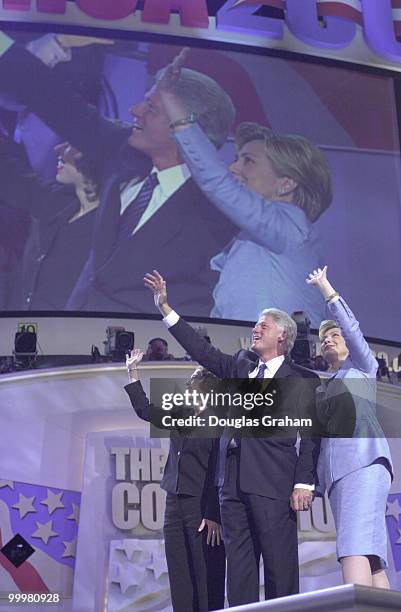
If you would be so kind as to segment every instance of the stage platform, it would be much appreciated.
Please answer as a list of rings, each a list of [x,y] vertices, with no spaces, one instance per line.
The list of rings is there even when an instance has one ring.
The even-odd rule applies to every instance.
[[[388,611],[399,612],[401,608],[401,593],[396,591],[352,585],[343,585],[315,591],[278,599],[239,606],[229,608],[230,612],[303,612],[381,612]]]

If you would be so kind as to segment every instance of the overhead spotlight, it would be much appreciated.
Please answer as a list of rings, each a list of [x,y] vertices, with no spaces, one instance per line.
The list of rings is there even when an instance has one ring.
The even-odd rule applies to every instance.
[[[292,318],[295,322],[297,326],[297,336],[291,354],[293,362],[304,367],[311,367],[312,361],[312,342],[310,336],[310,321],[306,314],[302,311],[296,311],[292,313]]]
[[[128,355],[134,347],[135,336],[134,332],[127,331],[122,327],[107,327],[106,332],[107,339],[105,342],[105,352],[106,356],[111,357],[112,361],[124,361],[127,353]]]
[[[16,331],[14,343],[14,351],[15,364],[17,369],[26,369],[35,367],[37,354],[37,334],[34,332],[22,331],[17,333]]]

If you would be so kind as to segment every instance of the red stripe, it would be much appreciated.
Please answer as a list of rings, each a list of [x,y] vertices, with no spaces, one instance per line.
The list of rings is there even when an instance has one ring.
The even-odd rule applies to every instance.
[[[21,566],[17,568],[0,552],[0,564],[10,575],[20,592],[25,593],[33,592],[44,593],[49,593],[50,590],[45,583],[35,568],[26,560]]]
[[[395,22],[394,21],[394,26],[396,37],[399,40],[401,40],[401,22],[399,21]]]
[[[401,0],[391,0],[392,7],[393,9],[397,9],[401,8]]]
[[[48,587],[42,579],[35,567],[31,565],[27,560],[17,568],[7,559],[4,554],[0,552],[0,565],[8,572],[21,593],[28,592],[50,593],[50,591]],[[2,536],[0,530],[0,546],[2,546]]]
[[[345,18],[350,20],[362,26],[363,24],[362,12],[348,5],[333,1],[334,2],[320,3],[318,5],[318,15],[321,17],[336,17]]]

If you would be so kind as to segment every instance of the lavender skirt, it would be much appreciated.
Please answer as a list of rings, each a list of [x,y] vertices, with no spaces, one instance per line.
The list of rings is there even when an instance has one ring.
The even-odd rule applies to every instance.
[[[383,569],[387,567],[387,532],[385,518],[387,499],[391,484],[391,475],[384,462],[380,459],[368,466],[360,468],[335,481],[329,492],[329,498],[337,533],[337,558],[358,555],[377,555],[381,560]]]

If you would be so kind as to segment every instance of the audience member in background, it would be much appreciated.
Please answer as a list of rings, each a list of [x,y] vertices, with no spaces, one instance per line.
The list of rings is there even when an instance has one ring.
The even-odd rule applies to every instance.
[[[173,608],[174,612],[203,612],[224,608],[225,566],[225,554],[221,531],[218,492],[214,482],[219,443],[218,438],[213,439],[188,437],[178,428],[171,430],[169,453],[161,486],[167,493],[164,527],[165,547]],[[138,416],[146,421],[150,421],[155,409],[149,402],[140,383],[137,367],[143,356],[141,349],[134,349],[126,361],[130,383],[125,388],[130,398],[132,405]],[[203,368],[197,368],[187,383],[187,388],[207,393],[219,380]],[[197,413],[196,405],[193,410]]]
[[[378,357],[376,358],[378,365],[377,378],[380,382],[381,381],[383,376],[386,376],[389,382],[392,383],[390,372],[388,366],[384,357]]]
[[[155,338],[149,341],[147,350],[142,359],[144,361],[155,361],[174,360],[175,358],[173,355],[168,353],[168,344],[166,340],[162,338]]]
[[[327,489],[337,531],[337,556],[342,568],[344,583],[351,583],[374,587],[389,588],[389,584],[385,571],[387,564],[387,533],[385,517],[387,499],[393,474],[392,462],[388,443],[376,416],[376,382],[377,362],[363,336],[358,323],[346,302],[327,280],[326,267],[312,271],[306,282],[317,287],[323,295],[332,319],[323,321],[319,327],[322,355],[329,364],[331,377],[322,383],[318,412],[328,415],[332,422],[340,414],[339,429],[344,426],[348,417],[347,411],[355,422],[350,437],[343,437],[334,430],[331,437],[323,438],[318,466],[319,493]]]
[[[23,259],[21,309],[40,310],[63,310],[70,294],[87,259],[90,247],[95,218],[95,212],[99,203],[97,169],[93,163],[67,143],[55,146],[58,157],[56,183],[46,183],[33,173],[31,169],[21,156],[16,144],[4,137],[0,142],[0,197],[8,206],[25,211],[37,220],[39,233],[38,246],[39,251],[26,250]]]
[[[229,167],[221,160],[215,148],[194,117],[174,93],[174,85],[179,76],[185,56],[185,49],[163,73],[157,84],[157,89],[173,128],[173,135],[182,156],[189,168],[193,178],[207,197],[241,230],[224,250],[211,260],[211,268],[221,273],[214,291],[214,306],[210,316],[255,321],[266,304],[288,312],[304,310],[311,320],[313,327],[317,327],[323,315],[322,305],[312,291],[301,282],[311,268],[317,267],[321,261],[320,240],[315,222],[330,204],[332,197],[330,170],[323,154],[310,140],[297,135],[276,134],[263,126],[253,123],[241,123],[236,133],[237,160]]]
[[[329,366],[327,362],[323,357],[322,355],[318,355],[314,358],[313,363],[313,365],[312,369],[324,372],[328,370]]]

